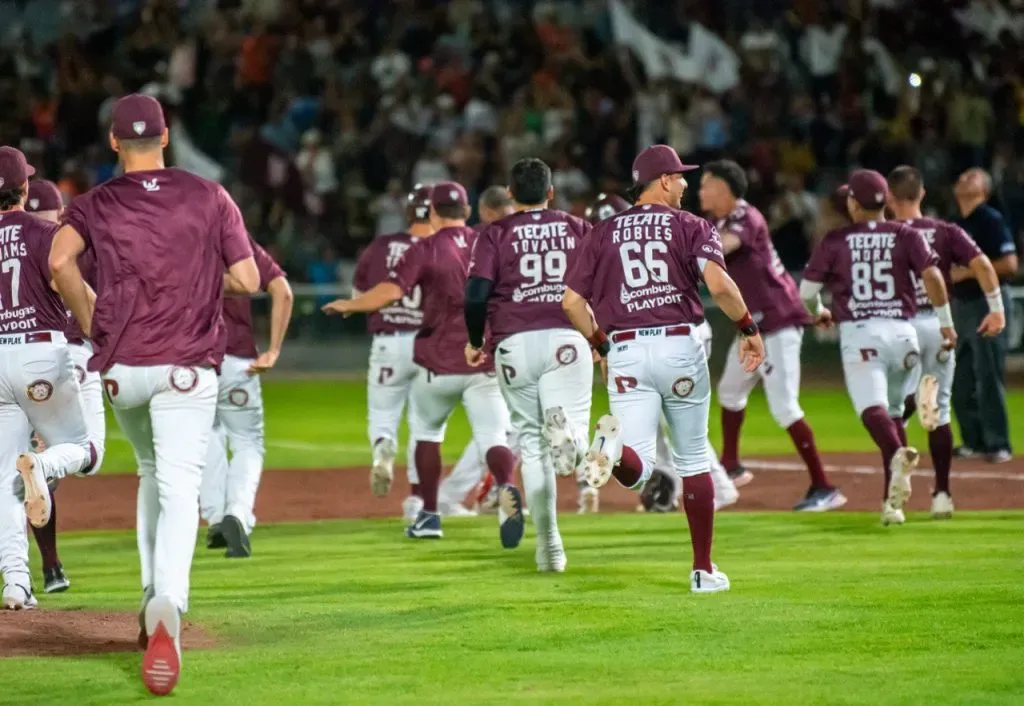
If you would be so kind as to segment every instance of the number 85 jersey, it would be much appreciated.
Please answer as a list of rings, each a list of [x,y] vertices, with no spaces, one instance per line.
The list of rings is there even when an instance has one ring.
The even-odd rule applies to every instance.
[[[497,220],[481,231],[474,245],[469,275],[494,282],[488,306],[488,320],[492,337],[490,343],[495,344],[514,334],[535,330],[573,328],[561,307],[565,286],[565,278],[579,257],[591,227],[587,222],[564,212],[539,208],[518,212]]]
[[[683,323],[700,324],[705,318],[699,293],[703,264],[711,260],[725,269],[721,240],[715,228],[706,220],[688,212],[657,205],[635,206],[599,223],[593,229],[568,276],[567,286],[590,302],[598,322],[606,330],[622,330]]]
[[[823,284],[832,294],[832,315],[836,322],[858,321],[875,318],[892,319],[910,319],[916,312],[914,274],[919,275],[930,266],[937,265],[937,259],[921,232],[897,222],[869,221],[846,226],[829,232],[813,252],[804,274],[804,280]]]

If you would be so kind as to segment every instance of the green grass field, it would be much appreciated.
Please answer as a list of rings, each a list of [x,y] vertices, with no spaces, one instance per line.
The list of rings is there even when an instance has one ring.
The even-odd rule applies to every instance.
[[[190,618],[219,641],[216,648],[188,652],[172,703],[185,704],[593,704],[1024,704],[1024,672],[1019,670],[1024,634],[1024,512],[961,513],[949,523],[912,514],[904,527],[882,529],[876,513],[837,513],[815,516],[780,513],[725,513],[717,520],[715,560],[733,581],[730,593],[696,597],[688,592],[689,541],[682,515],[571,515],[560,518],[569,564],[564,575],[534,573],[532,527],[518,551],[502,551],[492,517],[448,521],[443,542],[404,541],[398,520],[343,521],[257,527],[252,559],[229,563],[218,553],[197,549]],[[365,465],[363,385],[343,382],[266,382],[269,468]],[[0,703],[130,704],[149,700],[138,677],[140,653],[0,660]],[[61,535],[61,554],[74,560],[70,593],[42,598],[41,609],[137,611],[139,592],[135,535],[130,532],[84,532]],[[871,445],[841,390],[804,393],[803,404],[825,451],[867,451]],[[761,397],[754,396],[743,436],[750,454],[789,453],[789,438],[773,426]],[[130,449],[112,426],[105,471],[132,471]],[[452,424],[445,455],[456,456],[468,437],[461,411]],[[1024,419],[1024,394],[1012,396],[1012,419]]]

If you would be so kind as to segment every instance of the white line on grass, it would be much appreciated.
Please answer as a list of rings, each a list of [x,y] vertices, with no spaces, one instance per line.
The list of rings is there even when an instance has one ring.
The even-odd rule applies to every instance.
[[[806,472],[806,466],[800,463],[781,461],[744,461],[745,466],[752,469],[781,472]],[[1024,474],[1004,473],[981,471],[951,471],[951,477],[981,480],[1009,480],[1024,481]],[[824,467],[827,472],[834,472],[864,475],[882,475],[881,467],[854,465],[836,465],[828,464]],[[918,476],[930,476],[934,473],[933,469],[927,468],[919,468],[913,475]]]

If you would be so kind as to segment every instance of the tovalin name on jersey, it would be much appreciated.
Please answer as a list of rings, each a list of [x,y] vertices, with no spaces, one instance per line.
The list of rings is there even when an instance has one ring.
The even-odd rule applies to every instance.
[[[568,230],[568,224],[564,222],[548,223],[526,224],[516,226],[512,229],[516,239],[511,242],[514,252],[518,255],[529,253],[542,253],[552,251],[561,251],[574,250],[576,246],[576,238]]]

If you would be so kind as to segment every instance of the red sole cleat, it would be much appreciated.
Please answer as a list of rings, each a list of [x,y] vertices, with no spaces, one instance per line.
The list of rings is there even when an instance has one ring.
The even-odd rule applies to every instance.
[[[181,662],[173,638],[161,621],[153,633],[149,636],[147,648],[143,658],[141,672],[143,683],[152,694],[159,696],[167,695],[174,689],[180,676]]]

